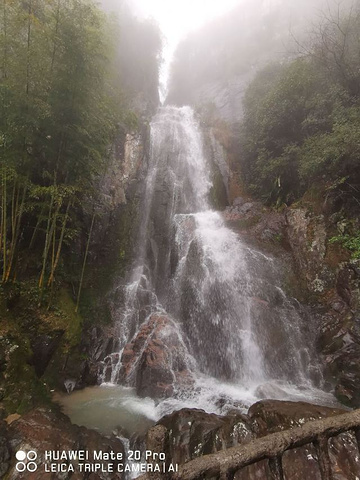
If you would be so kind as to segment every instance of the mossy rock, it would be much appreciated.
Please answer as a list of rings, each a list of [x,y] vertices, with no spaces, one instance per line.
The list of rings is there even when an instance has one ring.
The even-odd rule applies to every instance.
[[[78,349],[81,340],[83,320],[81,316],[75,312],[75,304],[68,290],[64,287],[59,288],[53,295],[53,303],[50,308],[46,303],[39,305],[39,297],[36,280],[9,285],[2,289],[1,301],[2,317],[2,325],[0,341],[0,348],[3,353],[2,366],[0,373],[0,386],[3,391],[3,405],[8,413],[23,413],[34,407],[50,403],[50,383],[42,374],[54,353],[59,359],[58,366],[59,370],[54,373],[54,377],[59,376],[60,366],[63,366],[69,353]],[[49,352],[42,353],[41,338],[43,338],[45,347],[49,346],[47,341],[56,341]],[[17,300],[8,307],[8,298],[13,298],[13,291],[17,291]],[[40,364],[42,369],[37,368]],[[42,298],[48,299],[46,295]]]
[[[257,225],[261,219],[261,215],[255,215],[257,216],[253,216],[246,218],[239,219],[232,222],[234,227],[238,229],[239,230],[244,230],[249,229]]]
[[[40,404],[49,404],[50,399],[48,390],[41,380],[36,376],[34,368],[29,363],[32,354],[28,339],[19,337],[10,337],[6,338],[2,337],[1,342],[1,346],[5,354],[5,365],[3,369],[1,382],[3,391],[3,398],[2,402],[8,414],[17,413],[21,414]]]
[[[120,206],[113,216],[111,227],[101,245],[95,245],[92,249],[97,250],[96,255],[96,259],[86,269],[84,283],[80,301],[80,306],[79,310],[81,314],[86,320],[87,325],[94,324],[100,324],[105,325],[110,324],[112,320],[106,295],[111,290],[115,277],[123,277],[133,257],[134,241],[134,232],[137,226],[139,205],[136,197],[125,205]]]
[[[213,167],[212,182],[212,186],[210,189],[210,201],[213,207],[218,210],[223,210],[228,204],[228,199],[227,194],[222,175],[218,166],[214,164]]]

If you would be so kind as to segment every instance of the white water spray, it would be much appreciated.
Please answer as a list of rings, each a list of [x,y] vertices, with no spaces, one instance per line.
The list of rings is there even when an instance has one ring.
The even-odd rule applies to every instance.
[[[117,350],[105,358],[102,381],[136,387],[142,356],[148,341],[143,342],[129,373],[124,374],[124,349],[151,320],[153,315],[167,316],[169,320],[162,334],[167,350],[167,358],[171,358],[168,370],[176,383],[174,364],[179,362],[171,352],[173,341],[192,379],[191,387],[183,389],[174,384],[173,395],[158,402],[155,408],[157,417],[182,407],[199,407],[218,414],[236,406],[244,409],[260,398],[299,399],[323,403],[329,403],[328,396],[314,386],[314,377],[320,384],[321,376],[309,337],[304,327],[305,313],[294,300],[287,298],[281,287],[282,273],[275,259],[249,247],[225,223],[220,213],[211,210],[209,195],[212,184],[210,178],[210,167],[204,154],[201,130],[190,107],[161,107],[151,124],[151,145],[147,180],[144,190],[136,257],[125,286],[120,286],[122,300],[114,305],[114,317],[117,323],[118,335]]]

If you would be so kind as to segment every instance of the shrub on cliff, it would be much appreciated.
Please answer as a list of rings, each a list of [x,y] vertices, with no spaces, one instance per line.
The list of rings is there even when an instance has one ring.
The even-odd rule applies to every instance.
[[[360,39],[356,33],[360,27],[360,13],[353,10],[347,19],[327,18],[321,26],[308,53],[285,65],[273,65],[260,72],[247,90],[244,103],[245,113],[241,134],[243,149],[241,161],[245,179],[254,193],[270,203],[292,203],[310,186],[321,179],[334,184],[346,176],[346,182],[356,192],[360,177],[359,173],[360,159],[360,62]]]

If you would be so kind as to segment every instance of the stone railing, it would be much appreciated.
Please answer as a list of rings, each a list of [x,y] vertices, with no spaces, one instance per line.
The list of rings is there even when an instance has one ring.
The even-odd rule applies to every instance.
[[[151,474],[141,476],[139,480],[153,480],[163,478],[168,478],[172,480],[203,480],[208,479],[233,480],[236,473],[246,466],[268,459],[270,475],[269,480],[285,480],[282,465],[282,457],[285,452],[292,449],[312,444],[316,447],[320,472],[322,480],[333,480],[327,440],[342,433],[351,432],[355,434],[360,449],[360,409],[351,412],[305,423],[303,426],[272,434],[254,440],[246,444],[234,447],[211,454],[199,457],[180,466],[178,472],[172,475],[162,476]]]

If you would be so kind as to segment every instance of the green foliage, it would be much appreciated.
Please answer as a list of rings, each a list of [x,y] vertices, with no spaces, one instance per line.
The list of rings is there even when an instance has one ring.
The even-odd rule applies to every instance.
[[[146,84],[151,83],[156,89],[158,78],[158,55],[160,47],[160,36],[155,26],[148,22],[142,23],[124,11],[120,19],[107,18],[92,0],[11,0],[0,4],[0,273],[0,282],[6,283],[24,275],[26,270],[37,271],[39,275],[40,302],[45,288],[51,286],[61,266],[64,252],[71,250],[76,239],[87,237],[87,217],[92,206],[96,206],[98,199],[97,185],[106,168],[111,145],[118,131],[137,130],[139,116],[129,108],[130,101],[137,95],[146,96]],[[141,79],[136,83],[134,77],[141,71]],[[26,254],[31,251],[32,265]]]
[[[107,56],[108,45],[106,41],[107,20],[90,0],[48,2],[44,0],[30,0],[26,3],[16,0],[10,3],[3,1],[0,34],[0,49],[2,57],[0,72],[0,136],[1,140],[0,161],[1,216],[0,243],[3,283],[14,277],[19,250],[42,244],[42,270],[39,284],[41,288],[48,272],[52,281],[62,248],[75,234],[76,208],[92,187],[94,176],[103,170],[109,143],[115,134],[116,118],[121,116],[119,105],[111,100],[108,72],[111,61]],[[75,207],[69,215],[70,206]]]
[[[346,177],[346,185],[353,190],[354,198],[360,178],[360,88],[356,88],[360,81],[360,57],[355,55],[355,48],[360,49],[360,39],[355,33],[355,27],[360,29],[360,15],[354,10],[346,21],[329,19],[320,28],[324,35],[317,37],[309,54],[284,65],[273,65],[260,72],[247,90],[244,101],[245,113],[241,133],[241,141],[243,148],[241,161],[245,179],[253,193],[269,203],[275,204],[290,203],[296,200],[315,182],[323,181],[339,185],[341,179]],[[320,57],[319,52],[327,49],[334,54]]]
[[[307,180],[325,173],[331,178],[335,178],[342,179],[341,175],[347,175],[351,176],[360,165],[360,146],[359,142],[360,130],[360,106],[357,105],[346,108],[342,106],[333,112],[333,122],[332,131],[312,136],[305,140],[299,155],[299,172],[302,179]]]
[[[156,92],[158,77],[158,56],[161,38],[153,24],[140,22],[126,13],[119,20],[107,18],[91,0],[0,0],[0,353],[0,397],[7,411],[22,413],[33,407],[50,401],[49,386],[58,387],[63,379],[61,375],[79,375],[84,354],[78,350],[84,321],[103,321],[108,315],[104,308],[84,308],[86,317],[77,314],[74,300],[81,278],[81,268],[86,265],[82,254],[92,239],[89,230],[90,219],[101,215],[101,198],[97,188],[105,173],[114,141],[139,128],[139,114],[130,107],[139,96],[143,103],[148,101],[147,84]],[[53,337],[61,336],[60,343],[44,375],[38,379],[33,366],[32,340],[41,334]],[[100,254],[100,259],[88,272],[85,301],[96,305],[100,284],[103,289],[109,286],[112,270],[116,268],[113,255],[105,266]],[[129,225],[135,216],[129,214],[122,236],[122,264],[126,260],[124,253],[129,251]],[[141,76],[136,84],[133,78],[140,70]],[[135,24],[137,29],[132,42],[131,33]],[[131,45],[134,55],[126,56]],[[102,277],[95,275],[101,267]],[[126,44],[125,31],[130,39]]]
[[[339,243],[344,247],[351,251],[352,255],[351,254],[352,259],[360,259],[360,231],[358,231],[355,235],[343,234],[345,235],[336,236],[332,237],[329,241],[330,244]]]
[[[28,280],[24,282],[11,282],[0,286],[0,392],[3,396],[3,403],[8,413],[23,413],[36,406],[50,403],[50,395],[49,388],[58,387],[64,379],[60,376],[64,374],[64,361],[71,355],[69,362],[71,368],[79,368],[81,359],[79,349],[83,318],[74,312],[75,303],[65,288],[54,289],[52,306],[49,305],[50,292],[45,292],[42,306],[38,305],[40,297],[36,281]],[[33,364],[32,340],[39,335],[44,335],[53,338],[58,336],[63,331],[59,345],[43,376],[37,377]],[[74,367],[70,364],[76,360]]]

